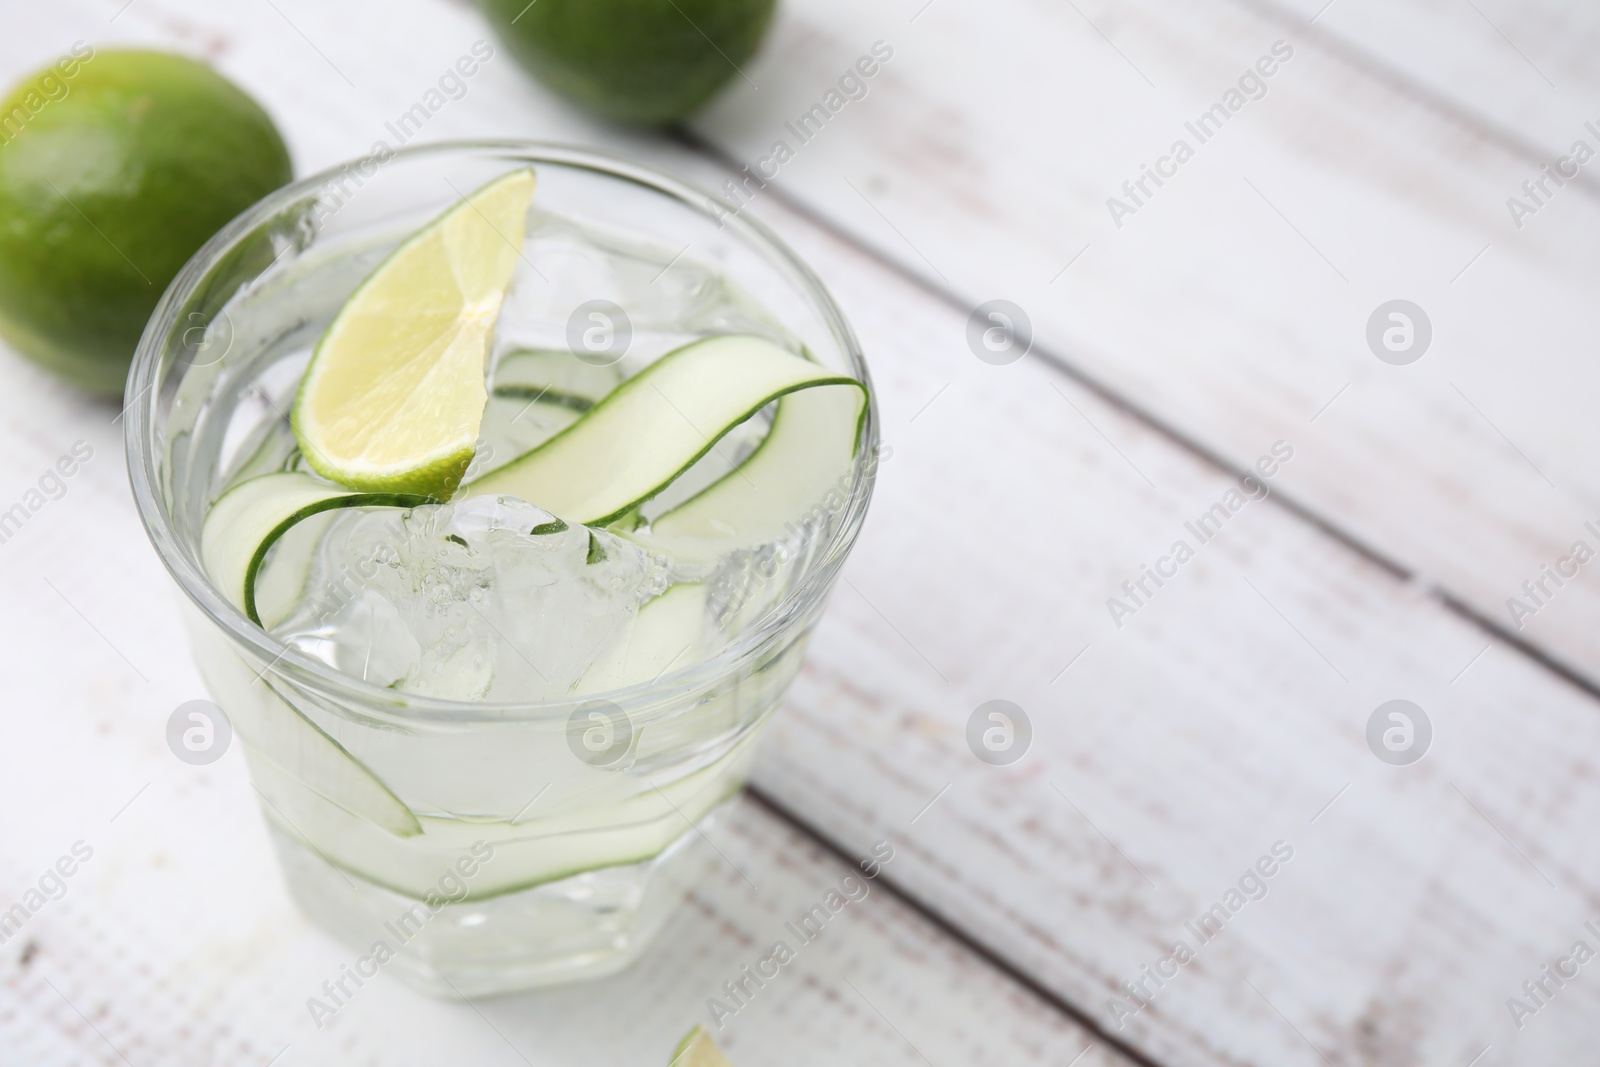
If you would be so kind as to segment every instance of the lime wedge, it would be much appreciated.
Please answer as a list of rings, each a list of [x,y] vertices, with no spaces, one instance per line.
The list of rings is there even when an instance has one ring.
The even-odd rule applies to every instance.
[[[668,1067],[731,1067],[730,1063],[717,1047],[708,1033],[701,1026],[695,1026],[683,1039],[675,1051]]]
[[[535,176],[526,168],[502,176],[468,196],[399,247],[351,296],[319,341],[296,396],[291,422],[303,454],[319,475],[364,492],[416,493],[443,499],[455,489],[473,455],[486,400],[485,369],[495,324],[520,253]]]

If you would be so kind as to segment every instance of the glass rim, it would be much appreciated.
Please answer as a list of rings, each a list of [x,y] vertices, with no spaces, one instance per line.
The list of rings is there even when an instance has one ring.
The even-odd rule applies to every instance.
[[[191,603],[230,639],[262,658],[270,672],[288,666],[294,679],[349,701],[363,713],[397,722],[500,723],[561,719],[575,709],[601,700],[621,704],[651,703],[699,690],[732,675],[776,643],[827,594],[861,528],[876,479],[878,417],[875,391],[855,333],[818,276],[766,225],[733,211],[711,194],[661,170],[604,151],[552,142],[505,139],[435,142],[356,157],[286,185],[262,198],[213,235],[186,263],[163,294],[136,348],[124,395],[125,452],[136,509],[158,557]],[[815,308],[858,379],[867,386],[868,404],[840,524],[797,582],[760,621],[711,656],[647,682],[627,687],[543,701],[461,701],[403,692],[365,682],[294,649],[254,623],[220,593],[180,538],[159,489],[156,413],[163,381],[161,358],[187,300],[226,253],[261,224],[350,169],[370,164],[382,168],[403,160],[471,153],[490,154],[590,171],[642,185],[735,232],[741,240],[770,255]]]

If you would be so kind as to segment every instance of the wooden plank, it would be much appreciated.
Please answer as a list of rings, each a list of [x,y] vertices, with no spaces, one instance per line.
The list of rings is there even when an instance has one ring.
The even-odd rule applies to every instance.
[[[1127,1027],[1141,1046],[1175,1063],[1318,1063],[1301,1032],[1334,1062],[1475,1055],[1476,1027],[1495,1048],[1480,1062],[1551,1062],[1577,1055],[1592,1002],[1576,984],[1510,1039],[1501,1001],[1569,942],[1595,881],[1594,858],[1576,844],[1597,799],[1579,757],[1594,728],[1591,704],[1500,648],[1472,662],[1483,641],[1425,599],[1268,504],[1255,504],[1120,632],[1107,619],[1104,598],[1158,555],[1226,488],[1212,470],[1036,364],[989,368],[966,351],[963,321],[772,203],[762,208],[843,296],[872,353],[895,447],[867,535],[761,776],[764,788],[847,844],[888,825],[907,843],[895,879],[1088,1011],[1103,1013],[1103,1002],[1280,837],[1298,849],[1265,902],[1255,905]],[[68,496],[0,556],[0,581],[71,561],[62,589],[138,665],[172,654],[173,631],[125,613],[144,598],[114,592],[122,560],[82,567],[91,547],[139,542],[131,514],[94,510],[97,543],[72,541]],[[108,730],[122,730],[129,668],[108,648],[92,673],[82,667],[89,635],[68,608],[21,600],[6,637],[33,662],[71,654],[61,679],[23,692],[27,706],[96,707]],[[1439,748],[1403,771],[1379,765],[1363,746],[1361,727],[1375,703],[1399,694],[1439,710]],[[1030,708],[1038,731],[1032,752],[1010,771],[982,766],[965,750],[964,725],[976,703],[1002,695]],[[51,387],[17,369],[6,411],[13,455],[49,461],[62,425],[78,425]],[[291,39],[242,34],[233,62],[251,54],[285,100],[302,89],[262,59]],[[521,107],[509,94],[436,116],[469,131]],[[138,744],[157,747],[156,725],[189,688],[145,696]],[[90,720],[69,716],[59,737],[31,749],[56,757],[98,737]],[[558,127],[562,118],[528,107],[520,122]],[[1239,450],[1250,460],[1276,438],[1262,433]],[[449,35],[406,30],[448,52]],[[1347,783],[1354,783],[1314,825],[1308,820]],[[1561,888],[1522,867],[1518,847]],[[46,785],[51,800],[74,805],[73,792]],[[1283,485],[1308,454],[1298,440]],[[95,765],[81,779],[92,784],[113,772]],[[9,484],[23,485],[31,468],[19,462]],[[392,86],[373,111],[405,97]],[[5,771],[28,769],[15,751]]]
[[[1286,26],[1312,26],[1310,32],[1365,59],[1376,73],[1410,85],[1415,96],[1432,96],[1444,109],[1456,110],[1507,143],[1527,147],[1543,161],[1565,153],[1600,104],[1600,81],[1589,58],[1600,43],[1600,15],[1590,6],[1568,0],[1533,0],[1511,3],[1476,0],[1470,6],[1441,0],[1401,0],[1394,3],[1348,0],[1252,0],[1260,10],[1282,13]]]
[[[483,1064],[666,1063],[678,1038],[696,1021],[709,1026],[735,1063],[922,1063],[932,1053],[973,1062],[1070,1062],[1095,1041],[874,883],[848,883],[855,898],[806,945],[786,929],[853,870],[759,806],[742,801],[712,836],[727,864],[702,846],[712,868],[645,958],[624,975],[579,986],[463,1004],[425,998],[381,970],[319,1027],[306,1004],[354,955],[302,920],[281,886],[241,759],[231,754],[213,768],[188,768],[156,748],[164,715],[150,708],[116,707],[101,713],[106,728],[85,745],[79,739],[96,725],[95,704],[56,701],[56,714],[10,734],[15,750],[35,755],[6,768],[4,832],[9,846],[0,878],[7,905],[79,840],[91,857],[0,952],[0,1039],[11,1063],[98,1064],[469,1062]],[[778,940],[796,949],[774,978],[741,1004],[721,988],[769,953]],[[185,674],[175,618],[161,611],[158,628],[175,646],[151,668]],[[93,684],[141,683],[125,671],[98,667],[88,672]],[[122,785],[142,777],[151,782],[123,811]],[[1102,1042],[1088,1064],[1128,1064]],[[74,760],[42,764],[38,752],[59,745]],[[68,797],[57,775],[69,764],[75,777]],[[72,636],[43,627],[36,643]],[[737,1010],[731,1016],[708,1007],[713,999]]]
[[[692,1021],[712,1022],[707,1001],[786,933],[783,927],[839,883],[849,866],[759,806],[741,802],[712,837],[730,863],[700,885],[651,953],[629,973],[603,982],[466,1006],[430,1001],[384,975],[319,1031],[304,1003],[349,955],[299,917],[283,890],[237,753],[206,769],[179,764],[165,749],[163,726],[173,706],[203,694],[179,626],[171,583],[145,540],[127,494],[116,405],[83,399],[17,359],[0,363],[0,490],[17,498],[78,441],[89,457],[65,488],[0,547],[0,644],[13,668],[6,704],[14,712],[0,756],[0,895],[8,905],[80,839],[93,855],[0,954],[0,1047],[30,1063],[347,1063],[351,1062],[660,1063]],[[736,1063],[923,1063],[925,1050],[974,1062],[1128,1063],[1103,1043],[1086,1057],[1092,1037],[887,892],[878,890],[850,908],[717,1034]],[[472,17],[438,4],[315,20],[286,2],[294,27],[263,7],[191,12],[145,3],[122,14],[112,31],[131,40],[212,54],[277,110],[303,169],[345,158],[378,116],[397,112],[420,91],[411,75],[449,61],[482,33]],[[510,68],[475,86],[468,105],[436,117],[441,134],[497,133],[494,106],[521,108],[525,125],[579,124],[547,101],[503,98],[527,89]],[[64,4],[33,16],[3,43],[13,70],[115,12],[104,5]],[[311,37],[329,48],[372,26],[391,26],[383,53],[335,52],[338,68],[283,62]],[[341,73],[360,79],[366,97],[343,96]]]
[[[1600,799],[1589,755],[1600,742],[1595,702],[1439,607],[1421,588],[1377,567],[1270,501],[1247,504],[1205,545],[1186,527],[1227,495],[1231,481],[1039,364],[987,367],[965,350],[959,313],[936,308],[847,246],[788,222],[782,229],[833,283],[872,355],[894,459],[884,464],[879,500],[757,776],[761,789],[848,846],[905,827],[908,861],[893,878],[1160,1062],[1180,1064],[1459,1063],[1541,1064],[1584,1054],[1600,992],[1576,983],[1518,1032],[1505,1001],[1585,932],[1600,885],[1600,854],[1585,845]],[[1423,705],[1437,730],[1431,751],[1413,767],[1386,766],[1366,747],[1365,724],[1379,704],[1399,697]],[[1014,768],[984,766],[967,747],[968,720],[980,703],[999,698],[1019,703],[1033,720],[1033,746]],[[1187,929],[1280,839],[1296,851],[1259,901],[1202,948]],[[1105,597],[1182,538],[1198,553],[1118,629]],[[1167,953],[1183,938],[1200,956],[1133,1018],[1114,1018],[1107,1000]],[[1280,478],[1303,460],[1298,438]]]
[[[1107,389],[1202,452],[1241,469],[1263,441],[1289,436],[1303,445],[1281,491],[1331,527],[1592,679],[1600,676],[1600,584],[1586,577],[1535,605],[1521,587],[1565,556],[1600,511],[1599,430],[1588,409],[1596,371],[1580,354],[1596,333],[1600,201],[1566,193],[1519,232],[1504,204],[1538,169],[1526,156],[1412,98],[1315,34],[1294,32],[1281,14],[1229,4],[1178,6],[1138,0],[1009,4],[1003,17],[969,5],[908,3],[823,1],[788,7],[772,50],[749,72],[759,91],[740,83],[696,128],[734,158],[759,165],[789,128],[878,39],[895,48],[862,100],[849,103],[779,169],[768,194],[789,197],[920,278],[965,311],[994,297],[1019,303],[1031,318],[1039,351]],[[1433,323],[1432,350],[1410,367],[1383,364],[1367,346],[1368,317],[1395,297],[1420,303]],[[1281,38],[1295,51],[1254,99],[1204,144],[1187,129]],[[1171,180],[1134,200],[1121,188],[1183,139],[1196,151]],[[1138,210],[1114,220],[1107,202],[1114,194]],[[1449,55],[1460,34],[1437,41],[1430,53]],[[1511,597],[1539,610],[1512,618]]]

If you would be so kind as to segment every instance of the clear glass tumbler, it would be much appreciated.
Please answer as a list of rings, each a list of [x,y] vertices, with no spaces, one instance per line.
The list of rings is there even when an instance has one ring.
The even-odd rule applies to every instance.
[[[367,978],[383,967],[441,995],[474,996],[598,976],[620,969],[636,957],[715,854],[704,834],[744,783],[758,738],[799,666],[806,641],[865,516],[877,455],[876,412],[867,411],[852,471],[810,512],[804,548],[780,560],[752,559],[744,583],[761,587],[760,612],[720,652],[643,685],[561,701],[522,704],[450,702],[373,686],[289,647],[250,622],[210,581],[200,564],[200,524],[222,488],[251,462],[246,454],[291,403],[303,353],[366,274],[406,236],[500,173],[532,164],[539,180],[537,203],[669,255],[688,250],[752,297],[820,362],[867,382],[867,371],[851,331],[818,280],[769,232],[677,180],[636,164],[582,150],[526,142],[431,146],[368,157],[291,185],[262,200],[212,239],[173,281],[141,341],[127,388],[126,442],[133,491],[150,539],[179,586],[196,662],[242,745],[290,890],[306,915],[351,946],[353,972]]]

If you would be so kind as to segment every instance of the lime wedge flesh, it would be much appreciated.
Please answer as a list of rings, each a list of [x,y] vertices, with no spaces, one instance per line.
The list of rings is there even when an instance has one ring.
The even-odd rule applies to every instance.
[[[486,399],[485,368],[495,324],[520,253],[535,178],[531,168],[508,173],[468,196],[400,246],[350,297],[320,340],[300,385],[291,420],[303,454],[319,475],[361,491],[415,493],[443,499],[457,486],[474,453]]]
[[[696,1026],[683,1039],[675,1051],[668,1067],[733,1067],[717,1047],[708,1033],[701,1026]]]

